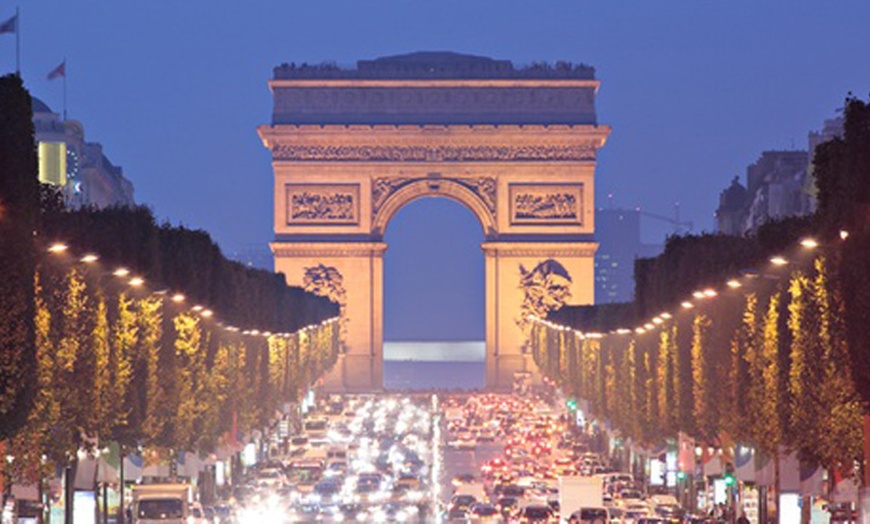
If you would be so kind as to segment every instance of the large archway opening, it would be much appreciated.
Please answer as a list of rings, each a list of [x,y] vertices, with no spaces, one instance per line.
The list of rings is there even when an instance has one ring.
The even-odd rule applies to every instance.
[[[484,233],[479,218],[464,205],[449,198],[418,198],[403,206],[390,218],[384,235],[388,248],[384,258],[384,295],[383,308],[384,330],[384,388],[391,390],[472,389],[485,387],[485,267],[480,245],[484,240]]]

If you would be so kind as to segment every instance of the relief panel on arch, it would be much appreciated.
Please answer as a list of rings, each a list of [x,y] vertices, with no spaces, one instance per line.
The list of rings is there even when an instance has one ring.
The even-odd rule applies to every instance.
[[[286,225],[291,226],[328,226],[332,225],[343,226],[359,224],[359,202],[360,189],[359,184],[286,184],[285,188],[286,194]]]
[[[509,187],[510,209],[510,225],[566,225],[583,226],[583,183],[549,184],[529,184],[511,183]]]

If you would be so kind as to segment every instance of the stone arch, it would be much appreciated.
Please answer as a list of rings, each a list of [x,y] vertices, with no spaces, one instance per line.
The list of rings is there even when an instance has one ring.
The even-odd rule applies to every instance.
[[[420,178],[404,185],[389,196],[375,213],[372,223],[372,234],[382,238],[391,219],[403,207],[420,198],[427,197],[443,197],[448,198],[464,206],[473,213],[482,227],[485,237],[489,238],[496,234],[496,220],[493,212],[479,195],[461,183],[451,179],[431,178]]]

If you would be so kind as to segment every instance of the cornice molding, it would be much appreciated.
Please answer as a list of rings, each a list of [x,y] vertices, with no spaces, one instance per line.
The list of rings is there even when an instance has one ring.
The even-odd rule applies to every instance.
[[[598,247],[598,242],[585,242],[581,243],[573,242],[569,243],[553,242],[526,242],[520,243],[495,241],[482,243],[481,247],[486,257],[499,257],[503,256],[510,257],[593,257]]]
[[[462,144],[439,144],[412,146],[390,145],[323,145],[282,143],[271,147],[273,160],[280,161],[362,161],[385,162],[468,162],[495,161],[594,161],[596,157],[596,147],[590,144],[580,145],[545,144],[533,145],[484,145]]]
[[[542,87],[549,88],[593,88],[597,93],[601,81],[594,79],[506,79],[359,79],[348,79],[272,79],[268,83],[271,90],[283,88],[420,88],[428,87],[449,88],[461,87],[488,88],[496,87],[501,88],[533,87],[538,88]]]
[[[269,244],[275,258],[338,257],[383,257],[388,245],[382,242],[273,242]]]

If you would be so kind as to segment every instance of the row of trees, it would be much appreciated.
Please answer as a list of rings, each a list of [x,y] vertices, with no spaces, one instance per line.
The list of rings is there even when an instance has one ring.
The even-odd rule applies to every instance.
[[[188,304],[173,301],[171,296],[116,284],[98,267],[81,263],[73,264],[59,258],[44,260],[36,273],[35,320],[37,389],[34,404],[22,428],[8,442],[7,452],[15,457],[12,468],[16,479],[34,481],[75,460],[77,450],[115,440],[126,449],[148,448],[150,456],[166,457],[180,450],[208,452],[270,422],[283,402],[291,401],[334,364],[340,349],[340,323],[331,319],[289,335],[243,335],[193,311]]]
[[[655,444],[684,432],[714,446],[740,441],[773,455],[784,449],[796,450],[802,460],[850,474],[863,462],[866,486],[870,482],[866,456],[862,457],[862,419],[870,415],[870,279],[866,276],[870,263],[870,105],[852,97],[845,102],[845,134],[816,149],[813,168],[819,205],[816,215],[769,224],[752,237],[740,238],[711,235],[670,239],[664,255],[636,264],[637,299],[631,306],[557,313],[551,319],[585,332],[612,329],[627,319],[634,319],[626,328],[657,318],[643,329],[583,337],[578,331],[546,322],[537,322],[530,333],[530,346],[541,369],[570,393],[587,400],[594,415],[611,421],[622,434],[640,443]],[[770,266],[767,260],[810,233],[827,241],[816,250],[791,251],[790,265]],[[724,279],[743,273],[739,288],[723,287],[715,298],[692,299],[690,309],[678,305],[695,290],[722,284]],[[761,271],[744,271],[752,266],[769,268]]]
[[[302,288],[287,286],[284,275],[249,267],[225,257],[219,248],[206,232],[167,224],[158,225],[151,211],[143,206],[134,208],[120,207],[101,209],[65,209],[50,191],[50,186],[43,186],[40,236],[44,242],[63,241],[83,250],[99,253],[105,262],[125,266],[151,282],[157,282],[171,290],[182,290],[189,298],[219,311],[223,320],[235,326],[253,326],[273,332],[289,332],[338,314],[338,306],[327,297],[320,297],[305,292]]]
[[[115,440],[128,449],[143,446],[164,455],[175,450],[209,451],[229,432],[229,439],[267,422],[278,407],[324,373],[338,357],[340,333],[336,321],[326,321],[339,313],[337,303],[286,285],[284,277],[227,260],[206,233],[157,223],[147,207],[65,210],[56,192],[39,187],[30,97],[17,74],[0,78],[0,240],[0,443],[15,460],[11,463],[17,477],[32,480],[76,459],[78,449]],[[188,295],[187,303],[207,304],[228,325],[293,336],[244,335],[168,298],[177,291]],[[56,240],[102,255],[100,263],[84,263],[64,253],[50,253],[44,248]],[[152,294],[111,275],[116,266],[124,266],[154,285]]]
[[[542,322],[535,323],[530,339],[533,356],[544,373],[561,384],[567,393],[587,400],[593,416],[612,423],[623,436],[651,447],[683,432],[708,445],[721,446],[736,442],[751,445],[769,454],[777,454],[782,447],[799,451],[801,460],[850,473],[861,458],[861,403],[850,373],[845,327],[842,321],[843,300],[832,278],[840,265],[834,254],[815,257],[809,268],[799,266],[774,278],[744,279],[742,288],[693,302],[693,308],[658,317],[654,328],[597,337]]]

